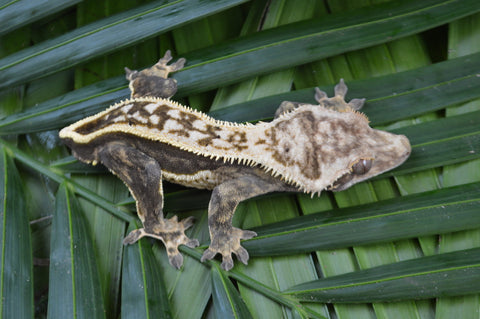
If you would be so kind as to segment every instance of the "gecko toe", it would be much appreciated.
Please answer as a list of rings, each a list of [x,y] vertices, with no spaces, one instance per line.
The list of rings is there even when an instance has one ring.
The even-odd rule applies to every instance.
[[[213,259],[217,253],[218,252],[213,251],[213,250],[209,248],[205,250],[201,258],[201,262],[205,262],[204,261]]]
[[[242,239],[249,239],[257,235],[255,232],[247,230],[243,230],[233,227],[225,234],[217,234],[213,236],[212,241],[208,249],[205,250],[201,259],[202,262],[208,259],[213,259],[218,254],[222,254],[222,262],[221,267],[227,271],[233,268],[234,264],[233,262],[232,253],[236,255],[238,260],[247,265],[249,259],[249,255],[246,249],[241,246],[240,241]]]
[[[234,253],[235,253],[239,261],[246,265],[248,264],[249,256],[248,251],[244,248],[240,246]]]
[[[223,259],[221,264],[221,268],[227,271],[231,270],[232,269],[234,264],[231,255],[226,255],[228,256],[223,256]]]
[[[361,109],[362,108],[364,104],[366,99],[362,98],[364,99],[353,99],[348,102],[350,103],[346,103],[354,110],[358,110],[357,111]]]
[[[345,97],[348,90],[348,89],[342,77],[339,82],[334,88],[335,96],[339,96],[343,98]]]
[[[250,239],[257,236],[257,233],[253,231],[246,230],[242,230],[242,232],[240,236],[238,236],[242,239],[247,240],[245,239]]]
[[[125,245],[133,244],[141,238],[145,236],[145,232],[143,228],[141,229],[136,229],[132,231],[124,238],[123,243]]]
[[[189,228],[193,225],[194,225],[195,218],[192,216],[190,216],[186,218],[181,221],[180,223],[183,225],[184,229],[188,229]]]
[[[177,269],[179,269],[183,264],[183,256],[179,253],[175,254],[170,256],[169,254],[169,261],[171,265]]]
[[[185,243],[185,245],[191,248],[194,248],[199,246],[199,241],[196,239],[189,239],[189,241]]]

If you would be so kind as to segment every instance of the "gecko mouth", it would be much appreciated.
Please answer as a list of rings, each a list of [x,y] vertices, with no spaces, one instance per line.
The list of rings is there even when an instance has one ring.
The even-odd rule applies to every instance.
[[[351,165],[348,172],[344,174],[335,181],[332,185],[326,189],[332,191],[337,191],[345,189],[349,182],[357,176],[365,175],[372,167],[373,159],[369,158],[364,158],[366,159],[361,159],[357,161]]]

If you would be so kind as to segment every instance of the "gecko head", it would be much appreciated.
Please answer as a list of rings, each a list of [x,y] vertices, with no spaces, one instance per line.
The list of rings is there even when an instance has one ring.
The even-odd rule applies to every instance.
[[[319,193],[325,189],[335,191],[343,190],[357,183],[394,168],[403,163],[408,157],[411,151],[410,143],[406,137],[371,128],[366,116],[356,111],[349,109],[340,112],[315,105],[304,104],[295,110],[273,121],[273,128],[269,131],[269,135],[273,142],[271,146],[273,151],[272,159],[281,166],[285,167],[291,177],[285,179],[297,185],[302,190],[309,193]]]
[[[378,175],[394,168],[402,164],[408,157],[411,151],[411,147],[408,138],[403,135],[398,135],[387,132],[369,128],[368,133],[359,139],[359,146],[354,149],[356,156],[346,164],[345,168],[335,181],[327,188],[328,190],[339,191],[346,189],[355,184],[362,181]]]

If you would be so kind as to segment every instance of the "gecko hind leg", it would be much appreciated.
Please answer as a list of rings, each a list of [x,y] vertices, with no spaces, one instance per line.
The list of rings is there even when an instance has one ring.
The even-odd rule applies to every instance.
[[[345,100],[346,92],[347,94],[348,89],[342,78],[339,82],[334,89],[335,95],[329,99],[328,95],[317,87],[315,89],[315,99],[319,104],[321,106],[341,112],[353,110],[357,111],[361,109],[364,105],[365,99],[353,99],[347,103]],[[275,113],[274,117],[275,119],[286,113],[293,111],[302,105],[305,105],[305,103],[287,101],[283,101],[278,108]]]
[[[161,240],[165,245],[169,260],[171,265],[178,269],[182,266],[183,258],[178,249],[178,245],[185,245],[191,247],[195,247],[199,245],[198,240],[189,238],[185,235],[184,231],[193,225],[193,217],[187,218],[179,222],[176,216],[169,219],[164,219],[163,214],[163,197],[161,168],[157,161],[151,157],[125,142],[117,141],[108,143],[99,150],[98,155],[101,162],[121,179],[128,187],[135,199],[137,204],[137,213],[143,225],[143,228],[134,230],[124,239],[124,244],[132,244],[144,237],[151,237]]]
[[[167,50],[164,56],[156,64],[149,68],[140,71],[132,70],[125,68],[126,74],[126,79],[129,80],[129,87],[131,91],[131,97],[134,98],[145,97],[149,96],[153,97],[168,98],[173,96],[177,90],[177,84],[176,80],[168,77],[169,73],[175,72],[183,68],[186,61],[184,58],[180,58],[174,63],[168,65],[168,63],[172,58],[170,50]]]

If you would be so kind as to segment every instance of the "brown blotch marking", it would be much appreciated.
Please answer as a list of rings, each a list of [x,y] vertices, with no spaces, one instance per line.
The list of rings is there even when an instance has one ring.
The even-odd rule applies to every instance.
[[[276,124],[267,134],[270,134],[271,142],[272,157],[278,162],[284,166],[296,166],[300,167],[303,174],[311,179],[319,179],[321,175],[319,162],[322,154],[320,145],[318,145],[313,137],[319,134],[318,125],[315,118],[311,112],[302,112],[288,122],[282,121]],[[304,144],[304,154],[299,156],[290,152],[291,145],[290,141],[280,141],[275,132],[286,132],[290,129],[289,124],[295,120],[293,119],[300,121],[304,131],[303,135],[312,137]],[[298,160],[298,158],[307,159],[306,163],[302,160]],[[290,135],[294,136],[295,131]]]
[[[197,141],[198,144],[205,147],[211,145],[213,140],[215,139],[219,139],[220,137],[217,132],[222,130],[221,129],[221,128],[216,126],[208,125],[207,124],[206,129],[207,130],[203,130],[195,129],[198,131],[208,136]]]
[[[104,118],[100,118],[93,121],[88,122],[83,125],[79,127],[75,130],[78,134],[87,135],[97,130],[105,127],[109,125],[110,124],[106,124],[107,120],[106,122]]]
[[[242,131],[241,132],[235,131],[228,137],[227,141],[238,151],[240,151],[248,148],[248,146],[244,144],[248,143],[247,142],[246,133]]]
[[[213,139],[217,139],[221,137],[216,133],[222,129],[218,126],[210,125],[206,124],[206,129],[204,130],[197,128],[192,124],[196,121],[200,121],[204,123],[204,120],[199,117],[199,116],[185,112],[179,112],[180,119],[176,119],[172,118],[174,120],[179,124],[183,126],[183,128],[179,130],[170,130],[169,133],[174,134],[181,136],[190,137],[190,132],[195,131],[208,136],[197,141],[198,144],[202,146],[207,146],[211,144]]]
[[[144,106],[145,106],[152,103],[149,102],[135,102],[133,106],[127,113],[127,115],[132,115],[132,116],[136,113],[138,113],[140,117],[141,117],[148,120],[149,116],[150,118],[150,113],[146,110],[145,110]]]
[[[173,108],[167,105],[160,105],[151,115],[144,108],[144,106],[152,102],[132,102],[130,103],[126,103],[121,105],[117,108],[104,115],[104,116],[93,121],[88,122],[75,130],[79,133],[85,135],[89,134],[115,124],[123,124],[145,126],[152,128],[156,128],[160,130],[163,130],[165,123],[171,117],[166,113]],[[152,125],[149,119],[152,114],[158,115],[159,119],[158,124]],[[145,123],[139,121],[132,115],[138,111],[140,117],[144,118],[149,122]],[[127,113],[123,112],[122,108],[129,104],[133,104],[132,108]],[[119,121],[114,121],[122,116],[125,116],[125,120]]]
[[[266,140],[264,139],[258,139],[255,143],[255,145],[259,145],[266,144]]]

